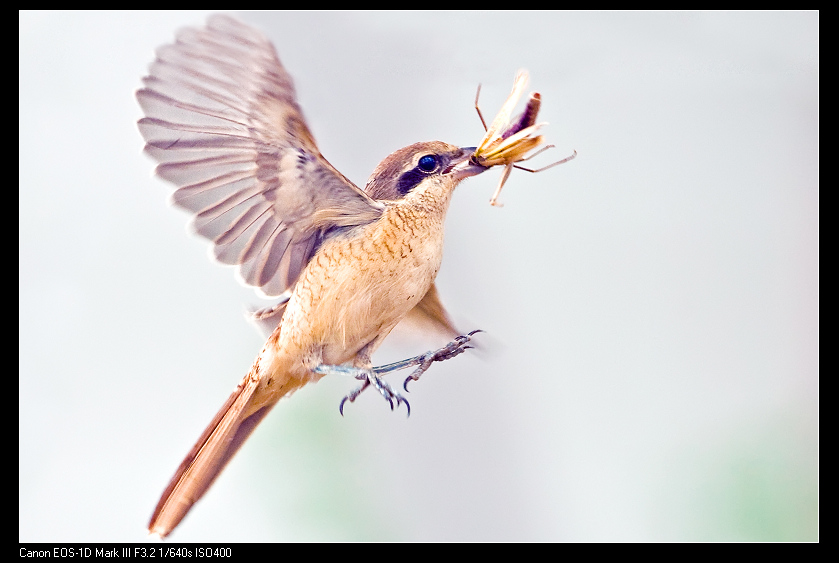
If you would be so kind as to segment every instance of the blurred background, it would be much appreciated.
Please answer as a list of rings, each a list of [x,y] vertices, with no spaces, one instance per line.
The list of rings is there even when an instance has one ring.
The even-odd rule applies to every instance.
[[[519,67],[530,70],[531,88],[542,93],[546,137],[558,148],[537,158],[536,167],[578,151],[577,160],[537,175],[514,171],[501,196],[502,209],[487,204],[502,171],[496,169],[459,186],[447,219],[446,254],[438,280],[442,298],[461,330],[484,329],[479,349],[434,367],[410,390],[411,418],[369,392],[338,415],[338,403],[355,383],[335,376],[303,390],[277,407],[170,539],[174,541],[601,541],[818,540],[819,477],[819,13],[586,13],[275,13],[238,14],[270,37],[297,86],[299,99],[324,156],[359,186],[387,153],[416,141],[436,139],[462,145],[476,145],[484,133],[473,107],[476,85],[482,84],[481,108],[490,120],[505,99]],[[160,493],[190,447],[253,361],[264,339],[242,316],[247,308],[267,305],[207,257],[207,242],[186,233],[188,216],[167,206],[169,186],[154,177],[135,123],[142,115],[133,96],[158,46],[172,41],[177,28],[204,24],[207,12],[86,13],[20,12],[19,17],[19,541],[140,541]],[[378,364],[423,352],[437,342],[404,332],[375,357]]]

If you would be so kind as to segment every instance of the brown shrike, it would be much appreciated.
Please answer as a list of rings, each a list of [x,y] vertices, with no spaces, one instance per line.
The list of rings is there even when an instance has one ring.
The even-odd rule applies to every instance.
[[[372,367],[371,356],[395,326],[408,315],[420,315],[452,335],[457,335],[438,298],[434,282],[442,260],[444,220],[454,188],[463,180],[489,169],[472,157],[475,150],[435,141],[417,143],[393,152],[376,167],[363,191],[342,175],[320,153],[297,104],[293,85],[269,41],[254,29],[226,16],[213,16],[205,27],[180,30],[175,43],[161,47],[137,96],[145,115],[138,123],[149,154],[159,162],[156,173],[177,186],[171,201],[193,214],[195,231],[212,242],[215,258],[235,267],[240,279],[264,295],[281,298],[280,304],[258,315],[278,323],[251,368],[180,465],[161,498],[149,523],[149,532],[165,538],[206,491],[251,432],[280,399],[330,373],[347,373],[362,382],[339,406],[371,385],[392,405],[407,402],[380,377],[387,372],[417,365],[407,382],[418,377],[434,361],[445,360],[465,351],[471,334],[457,337],[447,347],[387,366]]]

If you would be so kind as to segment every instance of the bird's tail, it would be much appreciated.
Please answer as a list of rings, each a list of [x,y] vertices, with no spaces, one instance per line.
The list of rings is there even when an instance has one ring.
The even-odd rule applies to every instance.
[[[287,378],[279,385],[288,389],[273,388],[271,395],[272,400],[265,400],[265,388],[260,386],[259,359],[251,370],[234,391],[210,423],[178,468],[162,495],[149,522],[149,533],[163,538],[175,528],[197,501],[201,498],[258,424],[280,399],[306,383],[295,378]]]

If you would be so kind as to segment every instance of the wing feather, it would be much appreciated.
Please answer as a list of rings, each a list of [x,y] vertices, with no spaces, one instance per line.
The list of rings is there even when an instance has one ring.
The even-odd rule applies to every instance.
[[[321,155],[298,106],[292,80],[282,66],[271,43],[256,30],[227,16],[212,16],[205,27],[180,30],[174,43],[160,48],[136,96],[145,115],[137,124],[146,142],[146,152],[159,162],[155,173],[177,186],[171,197],[173,204],[193,214],[192,226],[196,233],[214,243],[213,255],[222,263],[236,266],[239,279],[266,296],[279,296],[291,287],[325,237],[341,229],[375,221],[384,208],[337,171]]]

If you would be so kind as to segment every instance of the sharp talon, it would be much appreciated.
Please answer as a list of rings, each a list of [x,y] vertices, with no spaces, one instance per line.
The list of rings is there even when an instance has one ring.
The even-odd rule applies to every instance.
[[[410,416],[410,405],[408,401],[403,397],[397,394],[395,397],[397,401],[397,406],[401,405],[403,403],[405,404],[408,412],[407,416]]]
[[[346,401],[347,401],[348,397],[344,397],[341,401],[339,405],[339,412],[343,418],[344,415],[343,412],[343,408]]]
[[[419,376],[415,377],[413,373],[411,374],[413,375],[408,376],[405,380],[403,384],[403,388],[406,392],[410,392],[407,388],[407,386],[410,381],[414,381],[418,380]]]

